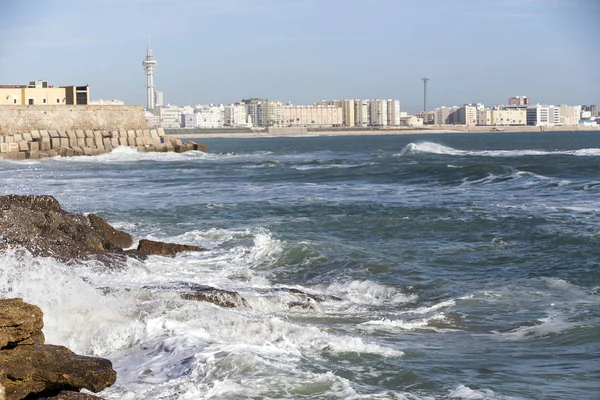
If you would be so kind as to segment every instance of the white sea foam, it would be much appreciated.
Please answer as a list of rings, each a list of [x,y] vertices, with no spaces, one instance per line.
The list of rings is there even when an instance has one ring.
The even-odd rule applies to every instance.
[[[91,157],[87,156],[57,157],[50,159],[57,162],[78,163],[95,163],[99,164],[128,162],[141,161],[159,161],[163,162],[176,161],[195,159],[213,159],[217,157],[213,154],[196,151],[191,151],[183,153],[165,152],[167,153],[157,152],[139,152],[135,149],[124,146],[120,146],[115,148],[110,152]]]
[[[441,322],[448,321],[444,313],[438,313],[429,317],[412,320],[392,320],[388,319],[374,320],[369,321],[359,324],[359,328],[369,331],[374,331],[381,330],[393,332],[396,331],[411,331],[424,330],[441,332],[444,331],[448,331],[448,329],[439,329],[431,324],[435,322]]]
[[[372,281],[356,281],[334,283],[327,287],[317,286],[322,291],[346,298],[351,304],[366,305],[387,305],[408,303],[416,301],[418,297],[412,294],[408,295],[403,293],[397,288],[382,285]]]
[[[552,312],[547,317],[538,319],[536,324],[532,326],[521,326],[507,332],[494,332],[496,337],[502,340],[513,341],[522,341],[544,337],[561,333],[569,329],[573,328],[575,324],[566,320],[564,315],[557,312]]]
[[[512,400],[517,398],[507,396],[499,395],[493,391],[489,389],[480,389],[476,390],[472,389],[464,385],[460,385],[457,387],[448,394],[449,398],[461,399],[470,400]]]
[[[419,142],[406,145],[402,152],[395,155],[400,156],[413,153],[428,153],[435,154],[456,155],[465,156],[463,155],[479,156],[502,157],[540,156],[549,155],[562,155],[585,156],[600,156],[600,149],[596,148],[591,148],[572,150],[477,150],[469,151],[456,149],[451,147],[432,142]]]
[[[192,265],[198,268],[203,262],[193,257],[178,257],[168,260],[162,257],[150,257],[143,268],[136,268],[135,261],[123,270],[108,271],[92,263],[68,266],[50,259],[34,258],[22,251],[12,251],[0,257],[4,267],[0,272],[0,292],[5,296],[18,296],[41,307],[44,312],[45,332],[49,343],[63,344],[80,353],[109,357],[118,373],[117,385],[102,392],[106,398],[227,398],[235,393],[280,396],[284,393],[301,393],[309,388],[316,394],[343,392],[360,399],[347,382],[333,374],[311,374],[297,367],[305,357],[319,359],[325,354],[371,354],[383,357],[402,357],[403,352],[353,336],[334,334],[317,327],[294,323],[284,318],[265,315],[263,311],[252,308],[224,309],[212,304],[181,299],[177,293],[166,289],[149,290],[144,288],[156,282],[166,283],[191,278],[185,271]],[[255,239],[258,249],[249,253],[251,262],[259,262],[273,251],[266,236],[257,232]],[[213,277],[215,272],[195,270],[203,281],[227,282]],[[108,293],[104,294],[100,286],[107,287]],[[231,262],[238,256],[229,254]]]

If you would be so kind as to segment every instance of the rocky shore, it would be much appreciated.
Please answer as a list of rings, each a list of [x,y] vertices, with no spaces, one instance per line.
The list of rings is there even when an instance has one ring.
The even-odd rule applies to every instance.
[[[70,399],[74,400],[99,399],[99,397],[79,392],[82,388],[97,393],[116,382],[116,374],[110,361],[100,358],[77,355],[65,347],[46,344],[42,331],[43,323],[43,313],[37,306],[29,304],[18,298],[0,300],[0,399],[12,400],[21,399]]]
[[[63,209],[54,197],[46,195],[0,195],[0,253],[12,249],[29,252],[36,257],[50,257],[69,264],[76,269],[79,261],[96,260],[106,268],[126,268],[131,257],[141,263],[149,256],[172,257],[182,252],[194,252],[203,251],[201,247],[141,239],[135,244],[134,238],[128,233],[115,229],[100,216],[93,214],[83,215],[73,214]],[[79,391],[83,389],[96,393],[116,383],[116,374],[109,360],[75,354],[66,347],[46,344],[43,332],[43,315],[41,309],[18,298],[0,299],[0,400],[35,399],[71,400],[100,399],[96,396]],[[168,284],[143,287],[150,293],[160,291],[176,292],[183,300],[209,302],[221,308],[250,307],[249,303],[239,293],[202,285],[179,282],[173,282]],[[322,297],[295,289],[282,287],[262,295],[267,296],[287,295],[289,308],[314,309],[316,304],[326,300]],[[97,288],[104,293],[111,292],[106,288]]]
[[[18,298],[0,299],[0,400],[35,399],[76,400],[95,399],[99,397],[79,392],[83,389],[96,393],[115,383],[116,375],[109,360],[75,354],[66,347],[46,344],[43,332],[43,314],[41,309]],[[109,268],[122,265],[127,256],[142,259],[150,255],[172,256],[185,251],[202,251],[200,247],[144,240],[140,240],[136,249],[129,249],[134,243],[130,234],[115,229],[99,216],[93,214],[85,215],[72,214],[64,210],[53,196],[26,196],[10,195],[0,197],[0,252],[12,248],[24,249],[37,256],[50,257],[66,262],[96,258]],[[197,300],[210,300],[208,295]]]

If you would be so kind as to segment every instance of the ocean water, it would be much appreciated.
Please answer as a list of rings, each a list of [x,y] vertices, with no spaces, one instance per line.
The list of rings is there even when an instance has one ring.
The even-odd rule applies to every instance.
[[[0,256],[0,296],[22,298],[43,308],[47,342],[65,345],[77,352],[109,358],[118,374],[117,383],[100,394],[108,399],[599,399],[600,391],[600,132],[501,133],[488,134],[228,139],[206,139],[209,153],[151,154],[120,147],[108,155],[13,162],[0,160],[0,194],[52,194],[72,213],[96,213],[132,236],[202,246],[205,252],[181,254],[174,258],[151,257],[145,262],[130,260],[124,268],[108,269],[95,262],[68,265],[15,250]],[[247,307],[228,308],[181,298],[182,290],[198,284],[239,292],[247,301]]]

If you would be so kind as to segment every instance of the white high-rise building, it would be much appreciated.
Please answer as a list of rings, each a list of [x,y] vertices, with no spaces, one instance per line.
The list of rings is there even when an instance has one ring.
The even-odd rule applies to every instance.
[[[387,126],[398,126],[401,124],[401,120],[400,101],[398,100],[387,100]]]
[[[155,105],[156,107],[160,107],[164,106],[164,102],[163,93],[162,91],[155,90],[154,94],[155,100]]]
[[[369,107],[369,101],[365,100],[355,100],[354,104],[355,112],[355,126],[360,127],[365,127],[369,126],[370,122]]]
[[[369,106],[370,126],[388,126],[388,104],[387,100],[381,100],[377,99],[375,100],[369,100]]]
[[[537,104],[537,105],[527,107],[527,125],[532,126],[554,126],[560,124],[560,108],[552,105],[541,105]]]
[[[182,125],[182,114],[193,114],[193,108],[188,106],[182,107],[170,105],[163,107],[153,109],[153,113],[159,117],[159,123],[160,127],[165,128],[180,128]]]
[[[246,104],[232,104],[224,107],[224,125],[230,127],[238,127],[243,128],[252,127],[251,119],[250,119],[248,114]]]
[[[222,105],[214,105],[197,105],[194,113],[196,117],[196,127],[205,129],[210,128],[221,128],[224,126],[225,114],[225,107]]]

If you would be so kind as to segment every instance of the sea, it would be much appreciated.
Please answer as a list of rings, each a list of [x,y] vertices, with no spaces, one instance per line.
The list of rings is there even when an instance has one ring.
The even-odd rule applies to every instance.
[[[205,251],[182,253],[172,258],[153,256],[144,261],[131,259],[116,268],[94,261],[63,263],[15,249],[0,255],[0,297],[20,297],[44,310],[46,342],[67,346],[77,353],[110,359],[118,375],[116,383],[99,394],[106,399],[495,399],[600,399],[600,132],[562,132],[237,138],[204,139],[209,152],[143,153],[124,147],[102,156],[16,161],[0,160],[0,194],[47,194],[55,196],[68,212],[100,215],[116,228],[132,233],[135,240],[148,239],[200,246]],[[187,291],[201,285],[238,293],[246,301],[233,309],[181,296]]]

